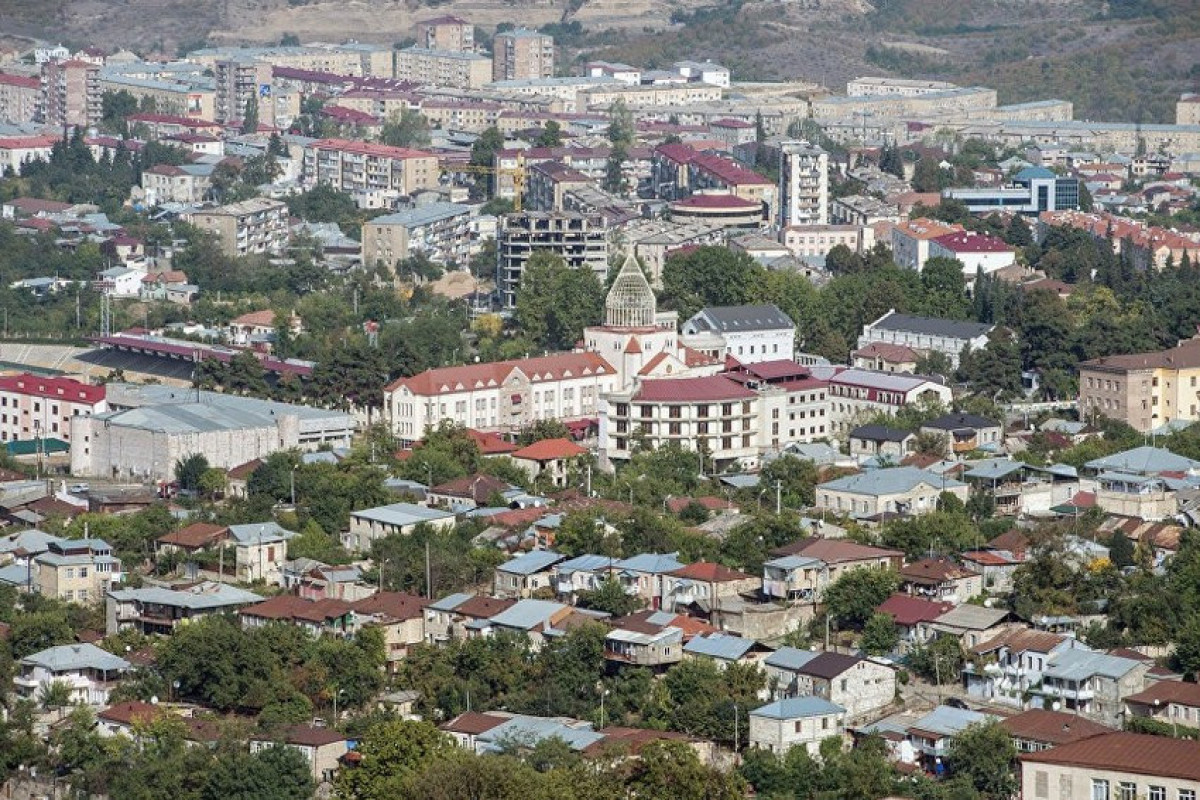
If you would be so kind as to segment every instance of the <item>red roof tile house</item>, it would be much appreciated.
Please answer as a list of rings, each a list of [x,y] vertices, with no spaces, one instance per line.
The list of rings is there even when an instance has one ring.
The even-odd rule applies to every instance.
[[[964,551],[960,556],[963,566],[982,575],[984,589],[991,594],[1003,594],[1011,591],[1013,578],[1016,569],[1022,562],[1016,559],[1011,553],[997,550]]]
[[[983,579],[979,573],[945,558],[932,558],[921,560],[904,566],[900,570],[902,589],[911,595],[920,596],[930,599],[960,604],[983,593]]]
[[[0,407],[7,411],[0,419],[0,441],[8,442],[41,438],[55,438],[71,442],[71,419],[76,416],[90,416],[108,411],[105,387],[86,384],[70,378],[37,376],[27,373],[0,377]]]
[[[290,595],[279,595],[243,609],[239,612],[243,628],[262,627],[276,621],[288,622],[301,628],[313,635],[348,632],[353,626],[354,609],[352,605],[341,600],[329,599],[314,601]]]
[[[762,583],[761,577],[745,573],[714,562],[697,562],[662,575],[662,589],[661,608],[667,610],[680,609],[699,603],[705,612],[710,610],[719,599],[759,593]]]
[[[1025,798],[1132,798],[1136,800],[1194,800],[1200,790],[1200,742],[1125,732],[1113,732],[1083,739],[1038,752],[1020,755],[1021,796]]]
[[[538,479],[556,488],[566,488],[569,482],[571,466],[588,453],[587,449],[565,438],[558,438],[539,441],[511,453],[509,457],[533,479]]]
[[[1194,729],[1200,728],[1200,684],[1169,680],[1161,680],[1154,683],[1142,692],[1124,698],[1127,712],[1130,716],[1153,719],[1177,727],[1184,727]]]
[[[922,643],[920,632],[922,626],[930,623],[954,607],[952,603],[933,600],[901,594],[895,594],[890,597],[875,610],[879,613],[886,614],[892,618],[897,628],[899,636],[898,650],[903,653]]]
[[[1112,728],[1077,715],[1064,712],[1040,709],[1033,709],[1001,719],[1000,723],[1012,738],[1019,752],[1039,752],[1050,748],[1100,735],[1114,732]]]
[[[358,624],[377,626],[382,630],[388,671],[394,673],[398,668],[399,662],[406,657],[411,647],[424,641],[425,608],[430,604],[430,600],[406,593],[386,591],[352,603]]]
[[[228,527],[199,521],[159,537],[156,541],[156,551],[160,554],[176,552],[192,553],[211,548],[228,539],[229,535]]]
[[[350,751],[346,735],[328,727],[316,727],[308,725],[296,725],[285,729],[274,736],[257,735],[250,739],[250,752],[255,753],[280,744],[298,751],[309,765],[311,777],[316,783],[325,783],[333,780],[340,765],[340,760]]]
[[[988,274],[1012,265],[1015,261],[1016,251],[1000,239],[985,234],[968,231],[960,231],[941,235],[931,240],[929,244],[929,256],[958,260],[962,265],[964,274],[969,282],[979,273]]]

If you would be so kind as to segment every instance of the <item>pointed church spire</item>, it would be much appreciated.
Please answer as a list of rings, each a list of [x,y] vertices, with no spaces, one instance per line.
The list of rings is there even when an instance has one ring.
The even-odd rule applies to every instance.
[[[620,270],[607,296],[605,306],[606,311],[605,322],[608,327],[651,327],[655,324],[656,302],[654,292],[631,251],[627,250]]]

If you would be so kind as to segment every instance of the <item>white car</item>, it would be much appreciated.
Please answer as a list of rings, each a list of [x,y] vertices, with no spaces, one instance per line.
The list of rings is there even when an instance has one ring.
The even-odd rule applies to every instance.
[[[78,494],[87,493],[90,487],[87,483],[75,483],[69,489],[69,493]]]

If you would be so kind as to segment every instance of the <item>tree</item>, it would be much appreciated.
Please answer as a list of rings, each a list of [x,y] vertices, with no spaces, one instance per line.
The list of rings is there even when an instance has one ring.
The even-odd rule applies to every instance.
[[[561,125],[554,119],[547,121],[536,141],[537,147],[558,147],[562,146],[563,138]]]
[[[645,746],[637,760],[632,764],[627,787],[628,797],[632,800],[655,800],[668,797],[680,800],[741,800],[745,794],[738,773],[723,773],[715,768],[702,764],[695,751],[684,741],[656,741]]]
[[[428,146],[430,142],[430,128],[428,120],[416,109],[406,107],[389,116],[381,131],[380,139],[384,144],[397,147],[412,148],[419,148]]]
[[[200,800],[308,800],[316,788],[311,777],[311,767],[298,749],[281,744],[275,744],[252,754],[241,751],[221,754],[207,772]]]
[[[734,251],[724,247],[703,246],[686,253],[668,258],[663,269],[663,288],[661,304],[679,312],[681,319],[689,318],[706,306],[741,305],[747,303],[760,273],[764,271],[747,253]]]
[[[960,362],[960,373],[972,386],[976,393],[984,397],[1005,399],[1019,396],[1022,390],[1022,361],[1019,349],[1012,332],[1005,328],[998,327],[990,331],[986,348],[977,352],[966,352]]]
[[[899,634],[893,618],[887,614],[876,612],[869,619],[864,627],[862,639],[860,645],[863,651],[870,655],[882,656],[893,652],[899,640]]]
[[[353,336],[342,340],[313,370],[312,391],[323,402],[336,407],[347,409],[364,409],[368,415],[383,407],[383,387],[391,377],[388,365],[380,349],[370,346],[364,336]]]
[[[357,767],[339,772],[335,787],[337,796],[345,800],[388,800],[406,795],[403,789],[407,781],[417,775],[430,763],[446,756],[456,749],[451,739],[430,722],[401,720],[377,723],[367,729],[359,740],[357,751],[361,756]]]
[[[259,125],[259,108],[257,94],[252,94],[247,100],[245,105],[243,117],[240,129],[241,133],[246,134],[257,132]]]
[[[55,680],[48,683],[43,684],[38,693],[38,701],[42,707],[48,710],[59,710],[72,704],[72,690],[71,685],[64,681]]]
[[[842,628],[861,629],[873,615],[875,609],[891,595],[899,585],[899,575],[893,570],[853,569],[842,574],[822,593],[827,612],[834,617]]]
[[[1017,753],[1012,738],[999,721],[992,721],[973,724],[951,737],[947,760],[949,768],[954,775],[966,778],[984,800],[1007,800],[1015,795],[1019,787],[1019,782],[1014,771]]]
[[[472,145],[470,159],[470,163],[475,166],[493,167],[495,154],[504,147],[505,139],[499,129],[493,126],[483,131]],[[495,193],[495,175],[488,174],[484,185],[486,189],[486,197],[492,197]]]
[[[109,130],[118,133],[126,133],[126,119],[138,111],[137,99],[128,90],[122,90],[115,92],[106,90],[101,97],[101,124]]]
[[[917,161],[912,180],[913,191],[924,193],[940,192],[948,183],[947,175],[932,157],[924,156]]]
[[[224,469],[217,468],[208,468],[202,473],[198,482],[197,487],[201,494],[208,497],[210,500],[214,500],[226,490],[228,483],[228,477]]]
[[[559,256],[539,252],[530,257],[523,270],[516,298],[516,316],[519,327],[535,342],[550,349],[571,349],[582,335],[584,327],[600,322],[604,300],[604,290],[594,273],[585,269],[571,269]]]
[[[1200,675],[1200,614],[1193,612],[1182,626],[1177,635],[1172,659],[1175,666],[1179,671],[1193,679]]]
[[[48,609],[41,611],[19,614],[12,621],[8,639],[8,646],[14,659],[18,660],[51,647],[71,642],[74,638],[74,633],[65,613],[58,609]]]
[[[962,648],[958,640],[952,636],[940,636],[927,645],[916,648],[909,654],[909,663],[913,671],[927,681],[938,684],[958,683],[965,658]]]
[[[192,454],[176,462],[174,470],[175,477],[181,490],[192,492],[199,492],[201,477],[209,468],[209,464],[205,456],[201,454]]]
[[[891,174],[899,178],[904,178],[904,165],[902,156],[897,146],[893,145],[883,147],[880,154],[879,167],[881,171]]]
[[[633,613],[642,607],[644,603],[639,596],[629,594],[621,583],[610,576],[594,590],[580,592],[578,596],[578,603],[581,607],[606,612],[615,617],[621,617]]]
[[[771,493],[775,492],[778,485],[782,507],[791,509],[811,507],[815,501],[815,487],[819,480],[819,474],[815,464],[811,461],[788,454],[773,459],[762,468],[758,485]]]

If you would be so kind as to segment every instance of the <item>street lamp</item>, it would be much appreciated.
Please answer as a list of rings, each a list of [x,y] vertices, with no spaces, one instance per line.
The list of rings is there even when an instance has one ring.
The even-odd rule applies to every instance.
[[[296,506],[295,474],[299,465],[298,464],[291,466],[290,475],[290,497],[292,509],[295,510]]]

